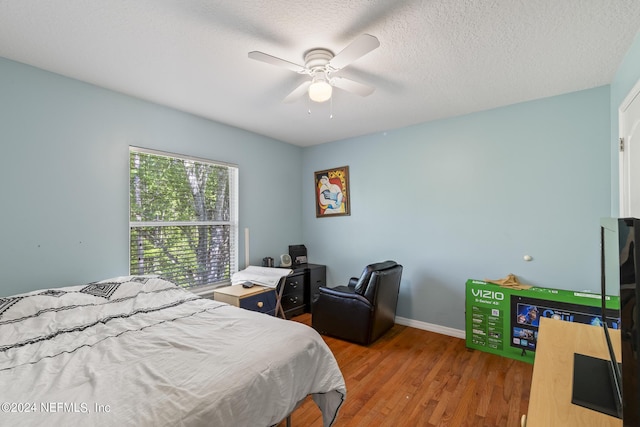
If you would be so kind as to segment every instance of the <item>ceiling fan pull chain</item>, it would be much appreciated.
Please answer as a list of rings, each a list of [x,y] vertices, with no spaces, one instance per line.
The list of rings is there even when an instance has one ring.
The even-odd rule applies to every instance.
[[[330,113],[329,118],[332,119],[333,119],[333,97],[331,97],[330,100]]]

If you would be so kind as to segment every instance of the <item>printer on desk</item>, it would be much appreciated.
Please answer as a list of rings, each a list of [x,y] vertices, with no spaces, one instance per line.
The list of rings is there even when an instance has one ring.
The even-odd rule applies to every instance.
[[[289,245],[289,254],[291,258],[293,266],[298,266],[302,264],[308,264],[307,253],[307,248],[303,245]]]

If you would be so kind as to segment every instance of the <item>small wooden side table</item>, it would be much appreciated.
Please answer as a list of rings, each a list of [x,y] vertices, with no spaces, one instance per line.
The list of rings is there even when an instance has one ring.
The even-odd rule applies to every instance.
[[[242,308],[272,315],[276,315],[276,306],[277,300],[276,289],[258,285],[248,288],[243,287],[241,284],[218,288],[213,291],[214,300],[230,304]]]

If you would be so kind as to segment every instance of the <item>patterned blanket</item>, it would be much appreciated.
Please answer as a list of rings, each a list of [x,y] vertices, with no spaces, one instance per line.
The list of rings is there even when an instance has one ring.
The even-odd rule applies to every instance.
[[[314,330],[304,325],[201,298],[157,276],[126,276],[80,286],[42,290],[0,299],[0,425],[38,425],[199,426],[271,426],[284,419],[308,395],[312,395],[322,413],[325,427],[332,425],[346,394],[344,379],[330,350]]]

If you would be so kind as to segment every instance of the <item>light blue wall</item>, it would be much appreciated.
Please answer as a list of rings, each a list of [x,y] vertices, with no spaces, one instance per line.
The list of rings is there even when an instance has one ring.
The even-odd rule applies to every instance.
[[[263,256],[278,256],[292,243],[306,243],[311,262],[328,264],[328,284],[342,284],[369,262],[394,258],[405,265],[398,316],[459,329],[464,327],[464,281],[469,278],[499,278],[513,272],[526,283],[568,289],[598,289],[598,219],[617,212],[617,107],[640,75],[640,43],[637,38],[610,87],[604,87],[304,149],[149,103],[0,58],[0,179],[3,184],[0,218],[0,296],[48,286],[72,285],[128,272],[128,215],[127,146],[134,145],[237,163],[240,167],[240,264],[244,265],[242,229],[251,228],[251,263],[258,264]],[[350,165],[352,216],[315,219],[312,172],[341,165]],[[273,193],[286,187],[287,205],[273,203]],[[528,264],[521,259],[526,253],[535,258]]]
[[[611,177],[612,199],[612,216],[619,216],[620,209],[619,184],[619,159],[618,144],[619,128],[618,113],[622,102],[634,86],[640,79],[640,32],[638,32],[635,37],[632,45],[625,56],[618,69],[611,84],[611,163],[612,173]]]
[[[250,227],[251,264],[259,265],[261,258],[286,252],[290,242],[301,242],[301,148],[136,99],[0,58],[0,180],[2,184],[0,218],[0,297],[39,288],[77,284],[128,273],[128,145],[134,145],[239,164],[240,206],[240,264],[244,266],[244,227]],[[284,187],[287,194],[283,201],[275,197]]]
[[[568,289],[599,289],[599,218],[609,215],[611,198],[609,153],[610,123],[609,116],[610,92],[607,86],[363,137],[307,148],[303,154],[303,233],[311,261],[328,265],[329,285],[345,284],[349,276],[358,275],[366,263],[392,259],[404,264],[404,269],[397,314],[406,318],[464,330],[464,292],[466,279],[502,278],[513,272],[525,283],[539,286]],[[314,209],[313,172],[343,165],[350,167],[352,214],[346,217],[316,218]],[[530,263],[522,260],[526,253],[534,258]]]

